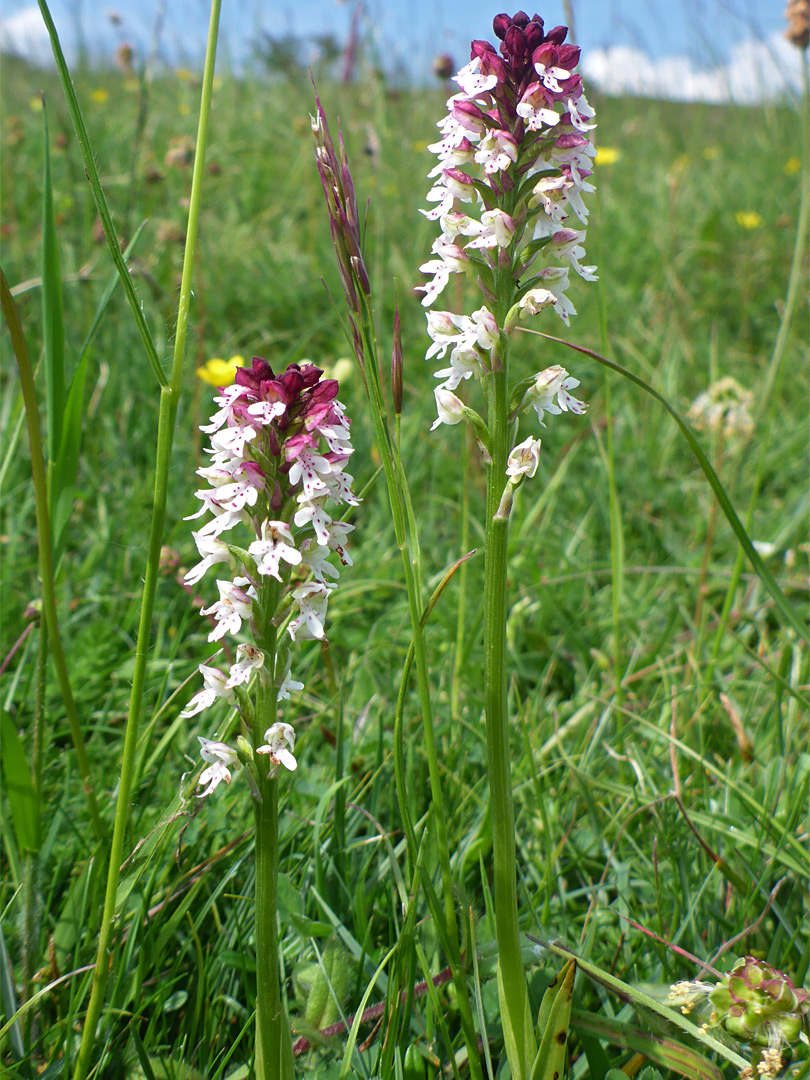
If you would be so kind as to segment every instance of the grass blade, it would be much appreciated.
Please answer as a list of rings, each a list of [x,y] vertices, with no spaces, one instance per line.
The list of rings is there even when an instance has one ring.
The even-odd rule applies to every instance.
[[[664,397],[638,376],[611,360],[590,349],[539,331],[525,330],[525,331],[566,346],[586,355],[628,379],[651,395],[664,406],[678,425],[705,475],[722,511],[759,578],[785,619],[804,641],[810,644],[810,634],[807,627],[798,616],[754,547],[732,505],[721,482],[691,429]]]
[[[3,751],[2,761],[5,778],[5,794],[7,798],[18,845],[21,851],[38,852],[41,841],[41,825],[40,806],[32,777],[21,741],[10,715],[4,709],[0,721]]]
[[[55,593],[50,522],[45,464],[34,380],[26,343],[18,313],[4,274],[0,271],[0,303],[10,333],[13,349],[17,362],[28,427],[36,514],[43,610],[47,626],[48,642],[69,724],[88,809],[96,838],[101,839],[106,835],[93,788],[93,780],[60,636]]]
[[[556,956],[567,959],[574,959],[582,971],[596,982],[617,994],[622,1000],[651,1011],[682,1030],[695,1039],[721,1055],[729,1062],[742,1071],[750,1064],[740,1055],[709,1033],[683,1017],[678,1010],[665,1006],[640,990],[616,978],[605,971],[576,955],[568,948],[527,935],[531,940],[547,949]]]
[[[572,1015],[572,1026],[579,1034],[586,1033],[610,1043],[642,1054],[652,1062],[692,1080],[722,1080],[723,1073],[715,1064],[693,1049],[672,1039],[646,1032],[641,1029],[606,1016],[574,1011]]]
[[[61,437],[56,456],[50,460],[49,473],[51,485],[51,522],[54,563],[58,564],[64,532],[72,511],[83,425],[84,392],[91,348],[95,335],[120,279],[118,273],[114,271],[103,293],[83,345],[78,364],[72,377],[60,417],[61,427]],[[124,252],[124,261],[128,259],[142,233],[146,223],[142,222]]]
[[[48,451],[49,468],[53,467],[60,443],[65,403],[64,327],[59,252],[55,225],[47,112],[43,98],[43,125],[44,147],[42,243],[42,299]],[[53,518],[54,494],[52,483],[50,489],[50,509]]]
[[[55,26],[46,0],[37,0],[50,37],[54,58],[82,154],[85,170],[111,255],[117,269],[130,305],[134,319],[153,371],[160,385],[168,386],[168,378],[163,369],[125,261],[121,251],[101,184],[92,149],[74,88],[70,76]]]

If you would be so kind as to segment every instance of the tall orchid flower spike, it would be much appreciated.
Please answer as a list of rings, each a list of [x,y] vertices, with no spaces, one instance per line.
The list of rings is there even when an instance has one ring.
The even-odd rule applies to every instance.
[[[581,77],[575,72],[580,49],[565,43],[566,27],[546,31],[542,19],[519,12],[514,16],[498,16],[494,23],[499,49],[484,41],[473,41],[470,61],[455,77],[460,91],[447,100],[447,114],[438,124],[443,138],[429,147],[438,162],[430,172],[433,185],[427,199],[433,206],[424,212],[441,230],[431,249],[434,257],[420,268],[433,279],[419,288],[424,294],[423,305],[430,308],[455,273],[475,274],[492,320],[485,334],[471,333],[470,316],[427,312],[431,345],[426,355],[443,357],[451,347],[450,365],[437,372],[441,388],[451,392],[472,375],[479,379],[502,363],[500,334],[511,335],[517,313],[532,317],[551,307],[566,324],[577,311],[567,295],[570,269],[587,281],[595,280],[595,267],[583,264],[588,212],[584,198],[594,190],[590,181],[595,151],[588,135],[594,126],[594,112],[585,98]]]
[[[508,526],[516,489],[537,475],[541,441],[531,435],[515,445],[520,413],[533,407],[542,425],[544,415],[581,414],[586,406],[570,393],[579,383],[560,366],[511,378],[510,342],[521,317],[534,318],[553,310],[566,325],[577,312],[568,294],[572,272],[584,281],[595,280],[595,267],[586,264],[587,196],[595,190],[591,181],[595,150],[590,140],[594,115],[577,72],[580,49],[566,42],[567,27],[545,28],[542,18],[522,13],[497,15],[492,26],[498,42],[472,41],[469,62],[453,77],[459,89],[446,102],[446,114],[437,123],[441,138],[428,146],[434,157],[424,216],[440,230],[422,270],[431,279],[421,286],[430,341],[425,358],[442,360],[435,397],[438,416],[431,429],[471,422],[487,466],[484,608],[485,700],[493,846],[493,894],[498,948],[500,1013],[512,1076],[530,1076],[536,1052],[521,955],[516,888],[517,875],[510,757],[506,639]],[[480,294],[477,309],[469,314],[430,310],[453,274],[475,277]],[[486,420],[455,394],[464,383],[472,397],[479,382],[487,402]]]

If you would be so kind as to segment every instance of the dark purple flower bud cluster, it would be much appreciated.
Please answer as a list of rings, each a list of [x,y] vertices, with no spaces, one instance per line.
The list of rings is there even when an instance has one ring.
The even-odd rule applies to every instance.
[[[268,494],[268,508],[276,513],[303,490],[322,498],[337,497],[337,501],[346,501],[340,494],[352,481],[339,469],[352,452],[344,409],[336,399],[339,388],[336,380],[322,379],[323,371],[311,364],[292,364],[277,377],[265,359],[253,358],[252,367],[237,369],[235,385],[222,390],[215,402],[222,407],[201,430],[212,435],[212,468],[198,470],[204,478],[217,480],[234,466],[241,479]],[[246,518],[243,514],[246,505],[256,506],[255,500],[235,506],[229,483],[223,498],[220,489],[198,493],[206,509],[211,509],[216,517],[201,531],[218,535]],[[326,442],[328,449],[323,455],[318,451],[320,438]],[[330,478],[331,482],[310,480],[310,474]]]
[[[513,16],[499,14],[493,21],[493,30],[500,40],[499,55],[491,43],[484,41],[473,41],[471,45],[471,59],[478,58],[481,74],[497,76],[493,97],[499,106],[501,126],[515,129],[516,138],[521,142],[524,132],[515,107],[527,92],[542,83],[542,73],[553,68],[567,73],[558,84],[560,88],[556,93],[559,99],[579,98],[582,92],[581,76],[572,73],[580,58],[580,47],[564,43],[568,27],[558,26],[546,33],[543,19],[536,14],[530,17],[522,11]],[[543,84],[548,93],[547,100],[550,105],[555,101],[555,90]]]

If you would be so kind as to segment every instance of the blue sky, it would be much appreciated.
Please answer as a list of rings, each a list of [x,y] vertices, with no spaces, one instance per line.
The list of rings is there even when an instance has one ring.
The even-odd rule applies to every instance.
[[[583,74],[610,90],[631,90],[684,98],[755,100],[798,84],[799,53],[782,42],[784,0],[572,0],[576,41],[583,49]],[[446,50],[460,66],[467,59],[470,38],[491,37],[491,19],[501,8],[487,0],[410,0],[403,2],[365,0],[366,29],[372,28],[379,50],[392,67],[405,68],[418,78],[426,76],[433,54]],[[109,54],[120,39],[147,50],[159,8],[166,7],[161,39],[163,54],[172,62],[194,65],[203,50],[209,7],[205,0],[145,0],[127,4],[113,0],[52,0],[51,9],[66,50],[74,49],[79,24],[88,44]],[[260,32],[305,36],[330,32],[345,41],[355,4],[333,0],[239,0],[222,0],[222,55],[239,64]],[[0,44],[21,51],[47,51],[38,10],[31,0],[3,0]],[[562,0],[548,0],[539,10],[548,26],[566,22]],[[107,16],[117,10],[122,22],[115,29]]]

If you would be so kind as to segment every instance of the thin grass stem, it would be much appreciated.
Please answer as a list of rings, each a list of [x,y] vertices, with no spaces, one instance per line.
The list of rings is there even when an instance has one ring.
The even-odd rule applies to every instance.
[[[444,793],[437,752],[426,643],[422,618],[421,561],[417,526],[406,476],[395,440],[391,435],[384,404],[370,302],[364,305],[362,328],[367,360],[365,369],[367,394],[389,496],[389,501],[397,545],[401,555],[406,587],[427,760],[444,907],[445,938],[450,950],[450,960],[472,1076],[477,1080],[482,1076],[476,1050],[477,1043],[470,1002],[462,970],[444,800]],[[398,787],[403,821],[408,817],[407,804],[401,799],[404,780],[400,775]],[[416,855],[413,834],[409,839],[409,860],[412,868]]]
[[[151,634],[151,628],[165,519],[170,461],[177,408],[182,385],[184,353],[191,297],[191,278],[195,253],[219,24],[220,0],[212,0],[203,78],[197,139],[171,377],[169,383],[161,385],[152,517],[131,691],[121,764],[113,834],[109,859],[106,891],[90,1000],[85,1018],[81,1043],[74,1071],[74,1080],[84,1080],[89,1071],[98,1022],[102,1011],[109,967],[109,956],[125,830],[129,821],[130,799]]]

